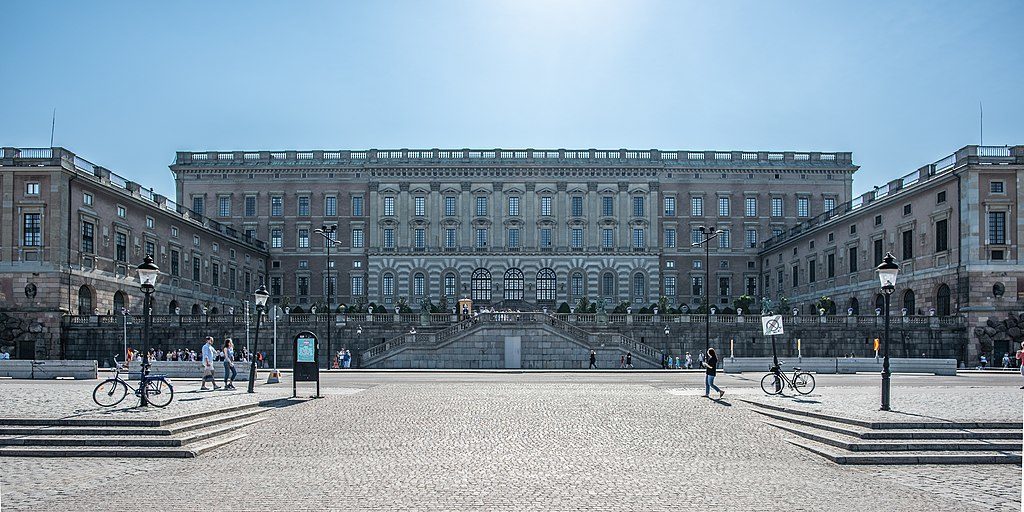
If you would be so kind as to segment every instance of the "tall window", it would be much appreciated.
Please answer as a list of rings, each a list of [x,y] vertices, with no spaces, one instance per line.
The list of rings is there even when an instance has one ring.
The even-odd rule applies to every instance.
[[[540,228],[540,247],[552,247],[552,230],[549,228]]]
[[[645,238],[645,230],[642,228],[633,228],[633,248],[644,248],[646,243]]]
[[[573,272],[570,278],[570,293],[572,297],[576,297],[578,298],[584,296],[584,279],[582,274],[578,272]]]
[[[633,299],[635,303],[644,303],[646,300],[646,279],[644,274],[637,272],[633,277]]]
[[[1006,244],[1006,212],[989,212],[988,217],[988,238],[989,244]]]
[[[614,200],[612,196],[602,196],[602,216],[614,216]]]
[[[37,182],[27,182],[26,185],[26,195],[40,195],[40,184]]]
[[[603,228],[601,237],[602,241],[602,248],[606,248],[608,249],[613,248],[613,230],[609,228]]]
[[[664,198],[664,216],[676,216],[676,198],[673,196],[668,196]]]
[[[903,260],[913,259],[913,230],[908,230],[903,232],[902,233],[902,242]]]
[[[718,240],[718,248],[731,248],[731,241],[730,237],[731,231],[728,229],[723,229],[719,234],[717,238]]]
[[[581,249],[583,246],[583,228],[571,228],[571,247],[574,249]]]
[[[757,217],[757,199],[755,198],[749,197],[745,199],[745,216],[750,217]]]
[[[445,247],[451,249],[456,247],[456,229],[452,228],[446,228],[445,233]]]
[[[271,248],[281,248],[283,244],[282,229],[276,228],[271,230]]]
[[[205,202],[203,197],[193,197],[193,203],[192,210],[197,214],[201,216],[204,215],[204,210]]]
[[[746,242],[748,248],[755,248],[757,244],[757,229],[746,229]]]
[[[201,261],[199,257],[193,254],[192,276],[192,280],[197,282],[201,282]]]
[[[783,211],[783,199],[778,197],[772,197],[771,200],[771,217],[782,217],[784,212]]]
[[[544,268],[539,271],[537,275],[536,291],[536,297],[538,302],[554,302],[556,297],[556,276],[553,270],[549,268]]]
[[[703,201],[703,197],[692,197],[691,200],[691,216],[704,216]]]
[[[672,248],[676,247],[676,230],[673,228],[666,228],[664,232],[664,244],[666,248]]]
[[[362,248],[364,244],[364,234],[362,229],[353,229],[351,237],[352,243],[352,248]]]
[[[505,300],[521,301],[524,297],[524,274],[519,268],[512,268],[507,270],[504,276],[504,290],[503,295]]]
[[[231,204],[230,197],[226,196],[220,196],[218,199],[218,212],[219,216],[224,217],[229,217],[231,214]]]
[[[633,199],[633,217],[643,217],[645,214],[645,204],[644,197],[640,196],[634,196]]]
[[[552,197],[548,196],[542,196],[540,204],[540,216],[552,216]]]
[[[271,283],[271,295],[276,296],[280,296],[282,293],[282,277],[272,277],[270,281]],[[248,291],[249,287],[247,284],[246,288]]]
[[[155,243],[146,239],[144,247],[144,255],[152,256],[155,257]]]
[[[800,197],[798,200],[798,217],[809,217],[809,198],[804,197]]]
[[[517,228],[509,228],[507,233],[508,245],[509,248],[520,248],[520,242],[519,238],[520,230]]]
[[[812,283],[816,281],[816,261],[811,259],[808,263],[808,282]]]
[[[909,289],[904,292],[903,299],[903,307],[907,310],[908,314],[912,315],[915,314],[916,307],[915,295],[913,291]]]
[[[477,268],[471,275],[471,299],[475,302],[490,302],[491,298],[491,277],[490,272],[482,268]]]
[[[116,253],[115,257],[116,261],[123,262],[127,262],[127,235],[122,232],[117,232],[115,236],[115,243]]]
[[[82,285],[79,290],[78,295],[78,315],[89,315],[93,314],[93,296],[90,288],[86,285]]]
[[[946,316],[950,315],[951,308],[950,301],[950,290],[948,286],[942,283],[937,290],[936,297],[936,313],[940,316]]]
[[[727,297],[731,295],[731,281],[729,277],[719,277],[719,295],[722,297]]]
[[[858,271],[857,252],[857,247],[850,247],[848,253],[849,269],[852,274]]]
[[[180,254],[178,250],[172,249],[168,252],[170,252],[170,276],[180,276]]]
[[[326,196],[324,206],[325,216],[337,216],[337,198],[334,196]]]
[[[664,279],[664,295],[670,298],[674,298],[676,294],[676,276],[666,276]]]
[[[355,296],[360,296],[365,294],[364,285],[364,277],[360,275],[351,276],[350,282],[351,286],[351,294]]]
[[[309,229],[298,229],[298,248],[309,248]]]
[[[601,295],[606,298],[611,298],[615,296],[615,275],[611,272],[606,272],[602,275],[601,288]]]
[[[730,215],[730,202],[729,198],[725,197],[720,197],[718,200],[719,203],[718,208],[718,212],[719,216],[726,217]]]
[[[583,196],[572,196],[571,199],[571,215],[576,217],[583,216]]]
[[[935,251],[939,252],[948,250],[948,219],[943,219],[936,222],[935,227]]]
[[[477,196],[476,199],[476,216],[481,216],[479,217],[487,216],[488,206],[488,198],[485,196]]]
[[[391,298],[394,294],[394,278],[393,274],[387,273],[382,276],[382,293],[385,298],[385,303],[391,303]]]
[[[387,249],[392,249],[395,247],[394,228],[384,228],[383,233],[383,247]]]
[[[352,215],[358,217],[364,215],[364,200],[363,196],[354,196],[351,198],[352,206]]]
[[[337,278],[333,275],[325,276],[324,281],[323,288],[325,296],[326,295],[332,296],[336,294],[336,282]]]
[[[395,216],[395,198],[392,196],[385,196],[384,199],[384,210],[383,214],[386,216]]]
[[[703,235],[700,229],[691,229],[691,244],[700,244],[703,239]]]
[[[425,197],[421,196],[414,197],[414,216],[425,216]]]
[[[444,295],[448,297],[454,297],[456,293],[456,275],[453,273],[446,273],[444,279]]]
[[[256,215],[256,202],[257,198],[254,196],[246,196],[244,200],[244,215],[247,217],[252,217]]]
[[[416,273],[413,280],[414,296],[421,297],[425,295],[425,277],[423,273]]]
[[[792,285],[794,288],[798,286],[799,282],[799,266],[797,265],[793,265],[792,270]]]
[[[830,253],[826,255],[827,278],[835,278],[835,253]]]
[[[212,285],[215,287],[220,287],[220,267],[218,263],[212,263],[211,266]]]
[[[414,238],[415,248],[420,250],[425,249],[425,228],[416,228],[414,234]]]
[[[703,293],[703,277],[699,276],[691,276],[691,295],[696,296],[701,296]]]
[[[516,196],[512,196],[508,198],[508,216],[520,216],[520,197]]]
[[[746,295],[751,296],[756,296],[757,292],[756,287],[756,277],[746,277]]]
[[[874,265],[876,266],[881,264],[883,259],[883,242],[881,239],[873,240]]]
[[[835,209],[835,198],[828,197],[830,198],[824,198],[824,207],[825,211],[830,213],[831,212]]]
[[[310,198],[307,196],[300,196],[298,199],[298,203],[297,216],[310,216]]]
[[[445,196],[444,201],[445,215],[451,217],[456,216],[456,196]]]
[[[298,277],[296,281],[296,285],[297,295],[302,296],[309,296],[309,277],[302,276],[304,277]]]
[[[87,253],[94,253],[94,223],[82,221],[81,251]]]
[[[487,246],[488,236],[488,230],[485,228],[477,228],[476,231],[476,248],[482,248]]]

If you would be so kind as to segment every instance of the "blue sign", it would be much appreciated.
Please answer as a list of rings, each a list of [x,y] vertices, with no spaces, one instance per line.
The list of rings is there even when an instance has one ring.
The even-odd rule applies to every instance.
[[[316,363],[316,337],[299,335],[296,340],[296,363]]]

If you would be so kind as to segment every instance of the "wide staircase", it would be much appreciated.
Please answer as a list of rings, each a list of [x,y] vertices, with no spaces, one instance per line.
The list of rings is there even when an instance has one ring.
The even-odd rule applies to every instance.
[[[438,331],[409,333],[397,336],[362,352],[362,367],[379,367],[390,358],[410,348],[422,350],[436,350],[469,337],[482,331],[496,329],[512,334],[520,330],[532,328],[544,330],[546,341],[567,342],[585,349],[598,351],[605,355],[614,354],[617,368],[618,356],[632,353],[634,367],[660,367],[661,352],[620,333],[612,332],[589,332],[551,315],[538,312],[491,312],[479,314]]]

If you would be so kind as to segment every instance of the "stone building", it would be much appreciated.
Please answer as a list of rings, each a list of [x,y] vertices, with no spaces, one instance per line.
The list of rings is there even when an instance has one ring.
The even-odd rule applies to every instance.
[[[5,147],[0,158],[0,190],[4,199],[0,211],[0,314],[4,315],[0,344],[19,358],[60,358],[66,353],[68,340],[60,332],[61,315],[106,316],[120,312],[141,313],[143,299],[134,269],[148,253],[165,274],[154,296],[153,315],[225,313],[232,309],[239,309],[264,276],[268,250],[265,243],[197,213],[62,148],[24,149]]]

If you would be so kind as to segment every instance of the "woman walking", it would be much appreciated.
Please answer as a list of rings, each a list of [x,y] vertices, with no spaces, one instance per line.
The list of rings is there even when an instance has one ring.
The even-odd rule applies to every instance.
[[[231,338],[226,338],[222,352],[224,368],[224,385],[225,389],[235,389],[233,382],[237,374],[237,373],[234,367],[234,355],[233,342]]]
[[[725,392],[715,385],[714,381],[716,374],[716,368],[718,361],[715,349],[710,347],[707,352],[707,356],[702,363],[706,370],[705,394],[702,396],[710,398],[709,393],[712,388],[719,392],[719,399],[721,399]]]
[[[1024,377],[1024,341],[1021,344],[1021,349],[1016,353],[1016,357],[1021,375]],[[1022,385],[1020,389],[1024,389]]]

